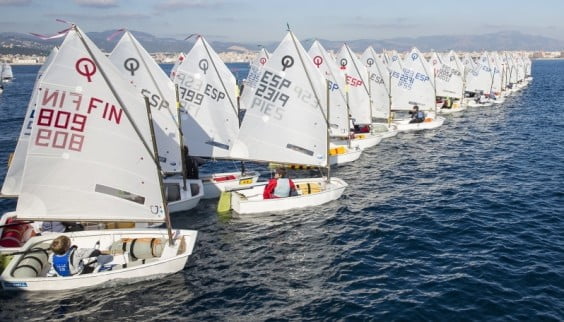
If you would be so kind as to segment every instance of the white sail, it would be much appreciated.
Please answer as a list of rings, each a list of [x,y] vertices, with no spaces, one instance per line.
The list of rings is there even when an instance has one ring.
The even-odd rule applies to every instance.
[[[490,93],[492,85],[492,70],[487,52],[483,52],[483,53],[477,63],[477,66],[467,75],[466,88],[467,91],[476,92]]]
[[[328,85],[329,89],[329,111],[330,135],[332,136],[341,137],[349,135],[350,129],[349,117],[348,117],[346,97],[344,92],[346,84],[344,75],[332,57],[328,53],[320,43],[317,39],[312,45],[308,52],[309,56],[313,63],[325,77],[329,81]]]
[[[140,108],[144,103],[141,95],[121,77],[120,73],[100,50],[75,26],[68,33],[57,54],[36,88],[36,115],[31,134],[20,194],[16,210],[17,217],[24,219],[83,221],[122,221],[163,222],[165,217],[159,177],[153,147],[147,112]]]
[[[348,46],[344,43],[336,57],[337,63],[345,75],[347,87],[344,92],[348,92],[350,113],[356,124],[371,124],[372,120],[371,113],[370,100],[368,86],[368,72],[365,67]]]
[[[174,84],[150,55],[130,32],[126,31],[109,56],[110,60],[121,73],[122,77],[132,83],[143,96],[147,97],[152,113],[155,136],[158,148],[159,158],[162,170],[166,173],[178,173],[182,171],[180,140],[177,118],[176,96]],[[143,106],[136,107],[145,111],[147,107]]]
[[[431,79],[430,69],[422,55],[417,48],[413,48],[411,52],[406,56],[400,73],[394,70],[391,73],[392,77],[391,82],[392,110],[411,110],[414,105],[418,105],[420,110],[427,111],[434,111],[436,107],[435,100],[435,91]]]
[[[176,61],[171,70],[170,75],[169,74],[170,79],[174,79],[176,75],[176,72],[179,66],[181,65],[185,58],[185,54],[184,53],[180,53]]]
[[[509,83],[514,84],[518,83],[518,75],[517,66],[516,62],[512,53],[508,52],[506,56],[507,56],[508,63],[509,67]]]
[[[372,111],[372,117],[388,119],[389,115],[390,99],[389,95],[390,79],[389,71],[383,61],[374,50],[372,47],[368,47],[364,52],[361,58],[370,74],[370,91]]]
[[[182,110],[181,122],[184,141],[189,148],[190,154],[194,156],[221,158],[229,157],[229,150],[238,132],[239,126],[238,112],[236,95],[237,91],[236,79],[217,54],[202,36],[198,36],[195,44],[187,55],[185,60],[178,68],[174,82],[179,88],[179,97]]]
[[[442,59],[443,62],[452,68],[456,68],[460,73],[462,75],[464,75],[464,71],[465,71],[464,65],[457,54],[452,50],[451,51],[444,55]]]
[[[433,81],[435,84],[436,92],[436,96],[441,97],[462,98],[463,80],[461,73],[456,66],[452,66],[444,61],[437,53],[433,52],[429,61],[433,69]]]
[[[5,196],[16,196],[20,194],[23,171],[25,163],[31,130],[34,121],[36,101],[37,87],[38,83],[58,52],[58,48],[54,47],[47,58],[44,64],[40,68],[37,74],[36,79],[30,100],[25,115],[24,120],[16,146],[15,150],[13,155],[2,187],[1,194]]]
[[[465,67],[465,73],[467,74],[471,72],[477,68],[477,65],[472,58],[469,53],[466,53],[463,55],[462,62]]]
[[[253,87],[255,91],[244,91],[242,96],[252,103],[247,106],[246,114],[243,120],[238,138],[231,151],[233,158],[247,159],[285,163],[327,166],[327,122],[325,116],[326,81],[299,42],[292,33],[288,32],[263,68]]]
[[[489,56],[490,61],[490,65],[492,69],[492,80],[491,93],[497,96],[501,94],[502,90],[504,89],[502,71],[503,73],[503,69],[502,65],[501,60],[497,52],[492,52]]]
[[[244,81],[244,86],[243,90],[252,91],[257,90],[251,86],[257,83],[257,79],[261,73],[262,68],[270,58],[270,53],[263,47],[259,52],[257,56],[250,62],[248,74]],[[241,100],[241,105],[240,107],[243,111],[251,102]]]
[[[264,66],[270,57],[270,53],[263,47],[262,47],[258,54],[253,61],[250,62],[250,65],[259,66],[259,67]]]

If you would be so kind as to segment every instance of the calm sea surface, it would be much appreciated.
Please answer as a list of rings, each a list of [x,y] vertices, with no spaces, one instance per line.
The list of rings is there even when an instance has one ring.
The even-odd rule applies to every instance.
[[[342,199],[320,207],[248,219],[216,215],[214,202],[203,202],[193,211],[173,216],[174,227],[199,230],[200,238],[183,272],[157,280],[112,288],[48,294],[0,293],[0,321],[57,319],[80,320],[322,320],[564,320],[564,61],[533,61],[533,81],[528,87],[510,98],[500,107],[471,108],[459,115],[448,116],[444,126],[436,130],[398,135],[363,153],[361,159],[352,164],[338,168],[332,173],[350,183]],[[15,80],[0,97],[0,181],[5,177],[8,154],[14,150],[38,66],[13,66]],[[238,78],[244,78],[249,67],[234,63],[231,67]],[[0,200],[0,212],[15,209],[15,200]],[[269,176],[264,166],[250,165],[264,174],[263,179]],[[222,169],[222,163],[207,166]]]

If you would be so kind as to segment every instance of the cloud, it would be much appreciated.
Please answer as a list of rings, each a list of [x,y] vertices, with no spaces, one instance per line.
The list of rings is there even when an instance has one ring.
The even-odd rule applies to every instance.
[[[85,7],[104,8],[109,8],[116,7],[118,6],[117,1],[118,0],[74,0],[74,1],[77,5]]]
[[[148,14],[125,13],[123,14],[99,14],[95,15],[91,14],[63,13],[58,13],[54,14],[45,14],[46,17],[60,18],[62,17],[66,20],[76,21],[89,20],[102,21],[100,20],[109,21],[123,21],[142,20],[146,20],[152,17]]]
[[[224,1],[217,1],[195,0],[167,0],[155,5],[154,9],[161,11],[170,11],[182,9],[201,9],[218,8],[224,5]]]
[[[0,0],[0,6],[25,6],[31,4],[32,0]]]

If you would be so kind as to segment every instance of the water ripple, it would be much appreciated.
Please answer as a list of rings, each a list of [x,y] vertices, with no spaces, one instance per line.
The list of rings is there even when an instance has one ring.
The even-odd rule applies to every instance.
[[[217,320],[564,320],[564,222],[562,217],[564,206],[564,118],[559,118],[564,85],[564,61],[534,61],[534,80],[531,85],[496,108],[471,108],[462,114],[449,116],[444,126],[435,131],[399,134],[368,151],[354,164],[336,169],[333,174],[346,180],[350,185],[342,199],[316,208],[246,219],[216,215],[214,202],[204,201],[193,211],[172,217],[175,227],[200,230],[199,240],[186,268],[180,273],[157,280],[106,289],[47,294],[1,293],[0,317],[4,320],[38,320],[51,319],[84,320],[98,319]],[[36,69],[14,66],[18,78],[0,98],[0,114],[4,125],[0,129],[0,159],[5,160],[14,147]],[[5,211],[15,208],[14,200],[0,200],[0,207]],[[248,164],[267,177],[270,172],[262,165]],[[206,165],[212,171],[225,167],[225,162]],[[6,173],[3,161],[0,165],[0,177]]]

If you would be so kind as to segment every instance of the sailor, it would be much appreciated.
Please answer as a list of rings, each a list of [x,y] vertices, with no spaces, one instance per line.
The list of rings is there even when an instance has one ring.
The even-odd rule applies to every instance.
[[[275,174],[274,178],[270,179],[268,183],[265,187],[263,194],[263,199],[282,198],[297,195],[297,191],[295,185],[292,180],[286,177],[286,172],[284,168],[278,168],[275,170]]]
[[[418,105],[414,105],[413,109],[410,111],[409,112],[410,116],[411,114],[411,118],[410,123],[420,123],[424,121],[425,119],[425,115],[423,111],[420,111]]]
[[[50,261],[52,265],[52,269],[49,274],[50,275],[65,277],[85,273],[89,273],[93,271],[92,264],[97,264],[101,265],[112,260],[112,256],[108,255],[101,255],[101,253],[98,249],[92,248],[79,248],[73,244],[72,247],[70,238],[64,235],[61,235],[54,239],[50,247],[53,253],[51,254]]]

